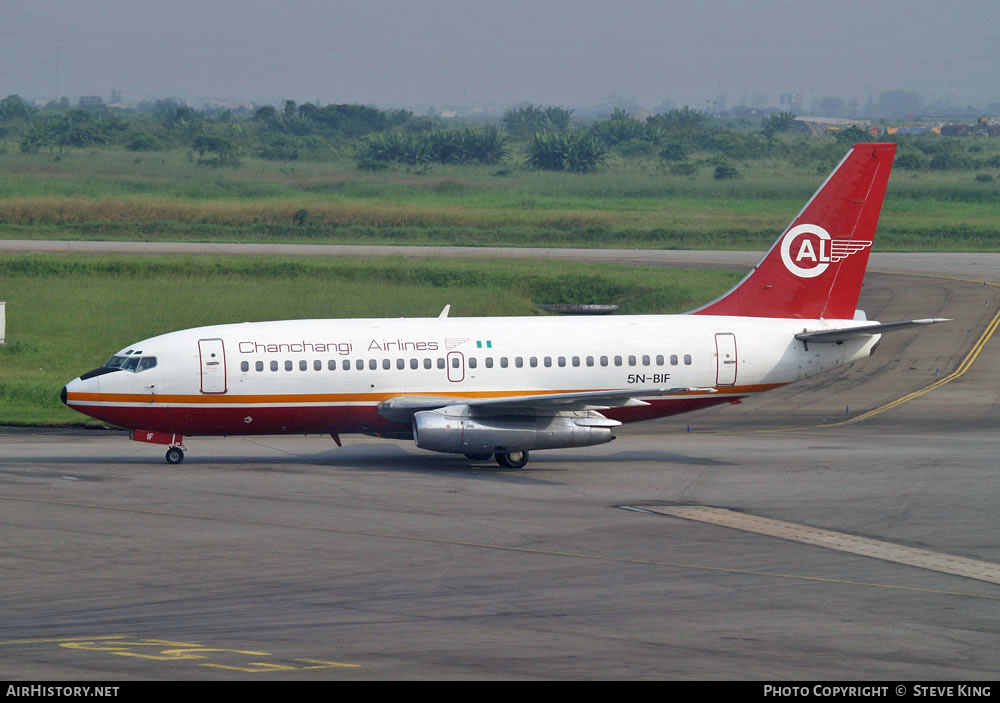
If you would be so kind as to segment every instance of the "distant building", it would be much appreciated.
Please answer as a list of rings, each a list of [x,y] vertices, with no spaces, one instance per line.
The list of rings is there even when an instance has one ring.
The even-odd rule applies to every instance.
[[[79,107],[104,107],[103,99],[99,96],[81,96],[79,99]]]

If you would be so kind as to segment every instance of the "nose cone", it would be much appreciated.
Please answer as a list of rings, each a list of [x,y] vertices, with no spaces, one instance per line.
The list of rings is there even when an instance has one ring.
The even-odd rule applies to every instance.
[[[60,397],[61,401],[65,404],[67,404],[67,390],[66,386],[64,386],[60,393]]]

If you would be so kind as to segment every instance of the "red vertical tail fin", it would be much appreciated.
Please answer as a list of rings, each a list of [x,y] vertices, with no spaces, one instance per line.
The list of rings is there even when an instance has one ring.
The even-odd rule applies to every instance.
[[[692,314],[816,319],[822,318],[852,319],[855,312],[897,145],[893,143],[861,143],[853,147],[751,273],[725,295],[697,310]]]

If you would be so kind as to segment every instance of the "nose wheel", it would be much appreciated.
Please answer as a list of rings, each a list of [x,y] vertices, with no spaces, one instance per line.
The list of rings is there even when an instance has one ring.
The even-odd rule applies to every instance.
[[[174,446],[168,449],[165,456],[167,463],[173,465],[181,463],[184,458],[184,451],[179,447]]]

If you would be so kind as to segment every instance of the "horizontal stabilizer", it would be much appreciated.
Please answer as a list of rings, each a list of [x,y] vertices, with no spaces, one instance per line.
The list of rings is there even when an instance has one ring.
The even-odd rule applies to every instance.
[[[929,318],[915,320],[886,323],[875,323],[852,327],[829,330],[807,331],[795,335],[796,339],[806,342],[821,343],[837,343],[859,338],[920,326],[950,321],[949,319],[937,318]]]

